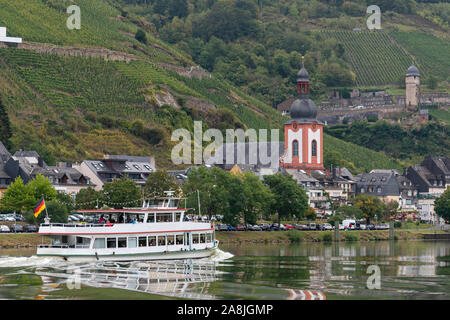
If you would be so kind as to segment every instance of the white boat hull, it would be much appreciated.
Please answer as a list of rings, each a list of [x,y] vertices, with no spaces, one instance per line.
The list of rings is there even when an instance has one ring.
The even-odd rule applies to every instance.
[[[45,248],[38,248],[37,256],[56,257],[66,261],[82,262],[101,261],[141,261],[164,260],[200,259],[209,257],[215,252],[216,248],[210,248],[202,250],[182,251],[165,252],[142,254],[143,253],[111,254],[88,254],[81,252],[73,252],[77,250],[75,249],[66,250],[62,249],[57,252],[53,249]]]

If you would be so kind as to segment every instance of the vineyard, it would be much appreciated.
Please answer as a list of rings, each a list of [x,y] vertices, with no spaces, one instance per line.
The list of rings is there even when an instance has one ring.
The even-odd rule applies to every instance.
[[[345,47],[345,55],[352,69],[356,74],[356,81],[358,86],[369,86],[384,85],[398,83],[404,76],[408,68],[412,62],[411,56],[407,53],[394,41],[390,35],[384,32],[364,32],[342,31],[325,31],[320,33],[329,38],[333,38],[339,41]]]
[[[450,46],[449,42],[436,37],[432,35],[419,32],[393,32],[392,35],[395,40],[403,46],[416,57],[417,63],[422,69],[424,75],[431,74],[442,77],[445,79],[449,76],[450,64]]]

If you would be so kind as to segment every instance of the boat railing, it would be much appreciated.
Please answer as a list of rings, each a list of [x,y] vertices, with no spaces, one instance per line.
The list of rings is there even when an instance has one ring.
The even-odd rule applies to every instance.
[[[56,223],[53,223],[49,224],[42,224],[39,226],[44,227],[72,227],[77,228],[96,227],[110,227],[114,225],[115,224],[72,224]]]
[[[84,249],[88,249],[91,247],[88,245],[50,245],[42,244],[37,246],[40,248],[55,248],[66,249],[71,248]]]

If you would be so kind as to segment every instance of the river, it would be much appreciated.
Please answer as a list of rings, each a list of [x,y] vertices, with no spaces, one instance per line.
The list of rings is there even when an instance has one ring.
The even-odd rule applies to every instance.
[[[178,261],[111,263],[102,262],[88,263],[70,263],[51,258],[36,257],[33,250],[24,249],[16,250],[10,249],[0,250],[0,299],[207,299],[358,299],[450,299],[450,242],[418,241],[382,241],[362,243],[304,243],[296,245],[222,245],[220,250],[211,258],[198,260]]]

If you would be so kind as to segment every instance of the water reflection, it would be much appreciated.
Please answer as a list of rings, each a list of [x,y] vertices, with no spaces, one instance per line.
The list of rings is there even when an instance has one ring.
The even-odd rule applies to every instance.
[[[68,265],[61,268],[37,268],[35,273],[43,278],[47,286],[57,288],[61,284],[65,285],[71,289],[80,289],[75,287],[78,284],[98,288],[112,288],[129,290],[144,293],[163,295],[173,297],[192,299],[213,299],[214,297],[207,293],[209,284],[214,281],[217,281],[220,272],[216,271],[216,262],[200,262],[192,260],[185,260],[183,261],[141,262],[118,263],[110,262],[103,262],[80,265]]]
[[[114,263],[106,262],[75,264],[49,258],[10,256],[0,257],[0,297],[9,299],[47,298],[71,298],[74,291],[79,292],[76,297],[88,299],[94,298],[85,287],[97,288],[101,299],[103,294],[112,294],[105,289],[122,289],[141,294],[145,298],[152,298],[156,295],[174,298],[201,299],[343,299],[450,299],[450,242],[428,242],[384,241],[364,243],[303,243],[299,245],[264,245],[222,246],[223,252],[211,259],[176,261]],[[26,284],[2,284],[1,279],[28,272],[45,282],[40,288]],[[379,266],[381,278],[381,290],[369,290],[367,286],[368,268],[372,265]],[[67,290],[67,283],[74,284],[77,276],[82,286],[81,290]],[[112,293],[113,297],[123,298],[123,295]]]

